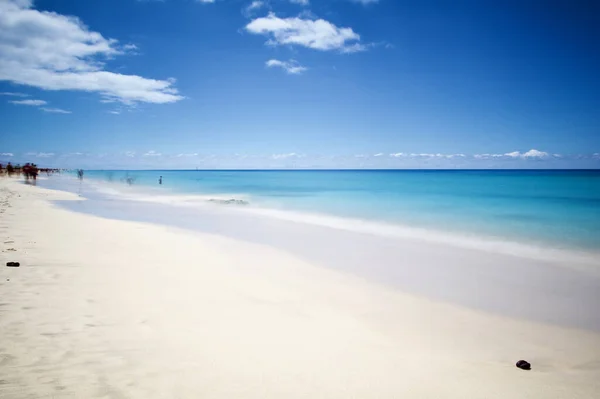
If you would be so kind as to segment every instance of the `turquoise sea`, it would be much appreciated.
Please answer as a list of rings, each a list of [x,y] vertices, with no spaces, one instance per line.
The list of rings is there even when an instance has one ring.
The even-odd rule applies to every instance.
[[[554,247],[593,250],[600,250],[600,171],[593,170],[484,170],[334,170],[238,171],[172,171],[86,171],[84,181],[100,187],[110,187],[111,191],[103,190],[104,194],[117,191],[144,196],[160,196],[197,195],[203,198],[233,198],[246,200],[251,207],[293,211],[313,215],[327,215],[472,235],[479,237],[522,242]],[[126,183],[127,178],[131,178],[132,186]],[[161,175],[164,184],[157,183]]]

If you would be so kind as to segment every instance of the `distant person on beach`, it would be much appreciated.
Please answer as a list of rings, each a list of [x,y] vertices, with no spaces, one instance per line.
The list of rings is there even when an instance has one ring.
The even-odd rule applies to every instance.
[[[82,169],[80,169],[77,171],[77,175],[80,180],[84,179],[83,178],[84,172]]]
[[[31,168],[30,163],[26,163],[22,168],[22,172],[24,177],[26,181],[29,181],[29,179],[31,176]]]
[[[160,176],[159,179],[159,185],[162,185],[162,176]]]
[[[14,169],[11,163],[9,162],[6,167],[6,170],[9,177],[11,177],[14,172]]]
[[[30,172],[30,177],[35,181],[37,180],[37,176],[39,172],[39,170],[36,164],[31,164],[29,174]]]

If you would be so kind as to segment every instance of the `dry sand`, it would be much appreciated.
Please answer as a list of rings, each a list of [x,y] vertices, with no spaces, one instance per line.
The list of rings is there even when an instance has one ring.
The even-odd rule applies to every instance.
[[[600,334],[497,316],[394,291],[337,271],[319,268],[278,249],[215,235],[201,234],[154,225],[104,219],[58,209],[48,199],[81,200],[74,195],[23,185],[9,179],[0,180],[0,399],[50,398],[558,398],[597,398],[600,391]],[[513,364],[522,357],[534,365],[531,371],[518,370]],[[6,268],[6,261],[20,261],[20,268]],[[435,251],[435,244],[427,244],[426,250]]]

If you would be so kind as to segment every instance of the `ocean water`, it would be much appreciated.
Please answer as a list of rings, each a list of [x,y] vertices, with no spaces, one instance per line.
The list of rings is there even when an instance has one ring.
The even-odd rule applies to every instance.
[[[192,171],[86,171],[84,182],[106,196],[125,195],[146,200],[172,198],[174,203],[179,198],[205,200],[212,198],[243,199],[249,203],[244,208],[262,210],[293,211],[297,218],[327,215],[345,219],[411,227],[486,239],[508,241],[567,249],[600,250],[600,171],[534,171],[530,170],[458,171],[405,170],[275,171]],[[126,184],[125,178],[133,178],[133,185]],[[159,175],[163,177],[163,185],[158,184]]]

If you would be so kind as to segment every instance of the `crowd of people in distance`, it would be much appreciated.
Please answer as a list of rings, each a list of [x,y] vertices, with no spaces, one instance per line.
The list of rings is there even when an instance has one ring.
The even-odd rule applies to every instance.
[[[0,176],[15,177],[20,177],[21,175],[25,178],[26,182],[32,181],[35,182],[37,178],[40,173],[46,173],[48,176],[52,173],[60,172],[60,169],[40,168],[34,163],[27,163],[22,166],[18,164],[13,166],[9,161],[6,165],[0,164]]]

